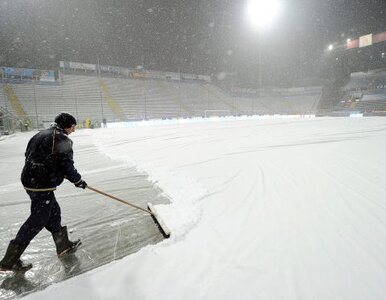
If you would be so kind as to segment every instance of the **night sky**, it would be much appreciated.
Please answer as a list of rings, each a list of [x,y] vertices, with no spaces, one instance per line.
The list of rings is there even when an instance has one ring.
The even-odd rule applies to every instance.
[[[326,48],[331,43],[343,44],[347,38],[355,39],[364,34],[386,31],[386,0],[338,0],[334,1],[322,0],[284,0],[281,14],[271,27],[261,32],[260,37],[250,27],[246,18],[245,9],[247,1],[211,0],[114,0],[109,1],[89,0],[0,0],[0,66],[6,66],[51,69],[57,68],[59,60],[95,63],[133,68],[141,66],[147,69],[212,75],[218,77],[225,73],[229,77],[233,76],[246,85],[254,81],[258,64],[257,51],[259,46],[262,52],[262,68],[264,75],[264,83],[268,85],[290,85],[295,81],[320,75],[320,70],[326,59]]]

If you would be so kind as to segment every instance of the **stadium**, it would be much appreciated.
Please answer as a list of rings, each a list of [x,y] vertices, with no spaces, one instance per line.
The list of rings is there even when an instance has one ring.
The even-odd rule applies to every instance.
[[[59,61],[56,70],[25,69],[8,66],[1,67],[1,134],[21,130],[41,129],[50,124],[58,111],[68,111],[73,114],[81,125],[86,128],[100,127],[104,120],[109,123],[138,121],[154,119],[205,118],[212,117],[266,115],[311,115],[326,116],[358,114],[367,115],[384,115],[386,94],[385,48],[386,32],[363,36],[340,46],[337,50],[331,49],[324,59],[331,70],[326,71],[332,76],[329,80],[321,78],[316,86],[266,87],[262,89],[238,87],[236,82],[228,81],[224,82],[206,75],[166,72],[142,69],[131,69],[123,67],[75,62]],[[350,73],[343,75],[337,73],[341,68],[342,60]]]

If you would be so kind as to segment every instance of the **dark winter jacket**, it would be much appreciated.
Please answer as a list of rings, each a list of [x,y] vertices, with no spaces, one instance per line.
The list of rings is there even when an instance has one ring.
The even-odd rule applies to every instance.
[[[81,176],[75,168],[73,159],[72,140],[57,125],[53,124],[50,128],[42,131],[33,136],[28,143],[25,155],[25,165],[22,171],[21,180],[23,185],[26,190],[35,191],[46,191],[55,190],[57,186],[61,184],[65,178],[74,183],[81,181]]]

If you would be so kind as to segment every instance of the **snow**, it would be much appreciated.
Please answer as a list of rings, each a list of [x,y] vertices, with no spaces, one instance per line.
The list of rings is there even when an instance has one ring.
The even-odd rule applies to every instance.
[[[386,118],[320,118],[304,119],[267,119],[223,119],[217,122],[191,122],[88,130],[99,150],[113,159],[136,167],[148,173],[150,177],[171,199],[171,205],[158,205],[157,209],[172,232],[171,238],[155,245],[146,247],[132,255],[29,295],[25,299],[193,299],[219,299],[386,299],[386,160],[384,155],[386,148]]]

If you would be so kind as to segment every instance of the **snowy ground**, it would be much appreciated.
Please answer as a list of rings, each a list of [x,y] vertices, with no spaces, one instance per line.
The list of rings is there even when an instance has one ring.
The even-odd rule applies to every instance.
[[[23,276],[14,275],[10,272],[0,272],[0,300],[11,299],[17,296],[35,292],[55,283],[65,280],[131,254],[148,245],[160,242],[164,238],[150,216],[145,213],[90,191],[75,188],[73,184],[66,181],[56,190],[56,196],[61,207],[62,215],[62,224],[68,226],[71,239],[81,238],[83,244],[76,254],[59,260],[56,256],[53,240],[48,231],[44,230],[33,240],[23,255],[24,259],[33,264],[33,268]],[[76,165],[84,176],[92,186],[143,207],[149,202],[155,204],[170,203],[159,188],[155,187],[148,179],[147,174],[138,172],[135,168],[124,163],[112,160],[98,150],[87,130],[82,130],[73,135],[75,143],[75,157]],[[4,138],[0,143],[0,172],[1,176],[0,191],[0,257],[4,253],[8,244],[29,214],[30,200],[21,185],[19,178],[21,169],[24,163],[24,153],[28,140],[35,132],[20,133]]]
[[[172,199],[172,204],[158,207],[164,219],[171,229],[172,237],[153,246],[147,246],[136,253],[33,294],[27,295],[27,299],[202,299],[269,299],[386,299],[386,160],[384,155],[386,148],[386,118],[320,118],[308,119],[227,120],[216,122],[159,125],[86,131],[100,151],[116,161],[135,166],[146,173]]]

